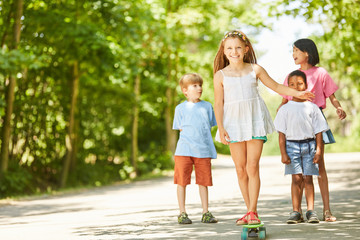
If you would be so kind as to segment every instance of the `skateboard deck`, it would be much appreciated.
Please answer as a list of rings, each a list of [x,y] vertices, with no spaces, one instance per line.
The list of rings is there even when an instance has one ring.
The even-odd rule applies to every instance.
[[[260,222],[262,223],[251,225],[243,225],[241,236],[241,240],[246,240],[249,238],[255,238],[262,239],[266,239],[266,229],[263,222]]]

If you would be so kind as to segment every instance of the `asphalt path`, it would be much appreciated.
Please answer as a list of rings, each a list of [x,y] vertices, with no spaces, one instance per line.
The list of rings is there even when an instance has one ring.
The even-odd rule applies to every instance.
[[[5,200],[0,201],[0,240],[45,239],[70,239],[201,239],[240,239],[242,228],[235,225],[235,220],[243,215],[246,210],[237,182],[235,170],[230,156],[219,155],[218,159],[212,161],[214,186],[209,188],[209,209],[220,221],[216,224],[207,224],[201,223],[201,206],[197,187],[192,178],[192,184],[187,187],[187,194],[186,205],[189,216],[194,222],[189,225],[181,225],[177,223],[178,208],[176,194],[176,187],[171,176],[151,180],[139,181],[127,184],[120,184],[53,196],[44,196],[13,201]],[[322,221],[318,224],[305,223],[290,225],[285,223],[291,209],[290,185],[291,177],[283,174],[284,169],[279,156],[269,157],[262,157],[260,163],[261,187],[258,208],[259,213],[265,224],[268,239],[360,239],[360,153],[325,154],[326,167],[330,184],[330,196],[333,214],[338,218],[338,222],[330,223]],[[322,203],[317,180],[314,181],[316,194],[315,205],[316,210],[321,216],[322,210]],[[304,199],[302,208],[306,210],[306,204]]]

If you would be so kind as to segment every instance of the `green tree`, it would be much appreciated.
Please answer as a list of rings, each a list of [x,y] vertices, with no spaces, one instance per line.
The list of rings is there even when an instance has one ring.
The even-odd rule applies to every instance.
[[[11,130],[12,128],[11,121],[13,113],[13,108],[14,98],[16,83],[16,77],[13,73],[9,73],[8,78],[8,83],[6,91],[5,113],[2,131],[1,151],[0,158],[1,163],[0,168],[0,178],[2,174],[8,170],[8,161],[9,145]],[[10,23],[12,21],[9,19],[13,19],[13,33],[12,41],[9,42],[9,49],[16,51],[18,47],[20,41],[21,27],[21,19],[23,11],[23,0],[15,0],[12,4],[10,9],[11,9],[8,13],[8,19],[7,23]],[[2,37],[2,48],[5,44],[5,40],[8,33],[6,28]]]
[[[356,0],[332,0],[326,1],[316,0],[310,1],[302,0],[298,1],[292,0],[286,0],[282,1],[274,1],[270,12],[272,16],[280,16],[284,14],[295,16],[304,16],[309,23],[320,23],[323,28],[323,33],[310,37],[316,42],[320,56],[320,65],[326,68],[339,86],[336,96],[340,101],[348,116],[340,125],[336,113],[331,106],[326,109],[327,119],[332,129],[340,136],[351,136],[356,140],[360,133],[359,123],[360,101],[358,96],[360,89],[360,57],[357,53],[360,45],[360,27],[359,23],[360,19],[360,3]],[[345,143],[341,150],[357,150],[359,145],[359,141],[350,141],[348,145],[353,147],[345,147]],[[328,148],[334,148],[337,146],[333,145]],[[344,143],[349,140],[343,139]]]
[[[324,30],[324,34],[318,38],[319,44],[328,43],[331,47],[322,52],[321,53],[331,70],[338,71],[350,76],[352,82],[360,89],[360,81],[359,77],[360,67],[360,58],[359,54],[353,54],[358,51],[360,43],[360,27],[359,23],[360,17],[360,6],[358,0],[331,0],[327,1],[317,0],[310,1],[304,0],[283,0],[274,2],[271,13],[278,16],[285,14],[296,16],[304,16],[306,20],[322,24]],[[282,5],[282,9],[278,7]]]
[[[0,194],[4,196],[13,194],[49,191],[60,187],[88,185],[97,186],[143,174],[160,171],[172,167],[172,154],[176,141],[176,132],[171,129],[174,107],[184,99],[178,88],[178,80],[185,72],[199,72],[205,80],[204,100],[212,101],[212,62],[222,35],[227,30],[250,24],[256,27],[261,25],[261,19],[249,12],[250,1],[231,4],[227,1],[191,1],[173,0],[165,1],[155,0],[149,1],[103,0],[99,1],[71,0],[48,1],[38,0],[24,1],[20,41],[16,50],[10,48],[14,38],[10,38],[14,23],[15,1],[0,1],[0,30],[2,45],[0,53],[0,101],[1,128],[4,128],[6,107],[4,95],[10,75],[16,76],[19,83],[14,89],[12,122],[13,126],[9,139],[9,169],[0,181]]]

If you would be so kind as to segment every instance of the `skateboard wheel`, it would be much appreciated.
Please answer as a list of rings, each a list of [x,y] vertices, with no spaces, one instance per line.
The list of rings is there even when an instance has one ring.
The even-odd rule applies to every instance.
[[[247,228],[246,228],[244,229],[243,229],[242,233],[241,234],[241,240],[247,240],[248,239],[248,235]],[[246,231],[244,231],[245,229],[246,229]]]
[[[266,228],[265,227],[261,227],[260,229],[259,227],[259,239],[265,239],[266,237]]]
[[[259,234],[259,239],[265,239],[266,237],[266,235],[265,231],[260,231]]]
[[[264,227],[259,227],[259,239],[266,239],[266,228]]]
[[[242,231],[247,233],[249,229],[247,227],[243,227]]]

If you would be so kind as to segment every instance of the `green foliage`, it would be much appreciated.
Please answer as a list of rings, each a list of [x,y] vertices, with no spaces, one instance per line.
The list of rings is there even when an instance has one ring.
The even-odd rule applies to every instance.
[[[0,117],[4,119],[5,95],[9,75],[17,77],[10,144],[9,169],[1,176],[0,197],[57,190],[67,150],[65,139],[68,133],[71,104],[71,84],[73,77],[73,64],[78,61],[80,79],[74,126],[76,134],[75,161],[71,163],[68,182],[68,187],[87,186],[98,186],[134,178],[134,169],[131,164],[132,118],[134,105],[139,107],[138,156],[138,171],[140,175],[155,174],[173,167],[172,154],[166,150],[165,110],[169,103],[175,105],[184,99],[176,81],[186,72],[198,72],[204,79],[203,99],[213,103],[212,74],[212,64],[220,40],[225,31],[237,28],[249,30],[254,35],[264,24],[256,1],[206,1],[150,0],[146,1],[104,0],[100,1],[70,0],[49,1],[31,0],[24,3],[20,43],[17,50],[10,50],[12,45],[13,1],[0,1],[0,36],[2,47],[0,51]],[[326,25],[325,35],[316,39],[321,55],[323,66],[331,70],[331,75],[338,80],[341,90],[337,96],[348,113],[348,119],[339,126],[333,110],[325,112],[332,128],[342,141],[349,143],[344,151],[358,148],[349,148],[351,141],[342,137],[350,134],[354,140],[360,139],[359,112],[360,101],[357,90],[351,84],[358,83],[359,55],[354,53],[359,45],[359,7],[352,1],[322,1],[316,0],[305,4],[303,8],[292,8],[291,1],[282,1],[277,4],[284,4],[285,10],[279,14],[300,14]],[[269,140],[264,146],[263,155],[278,154],[277,133],[268,136]],[[276,96],[264,92],[263,97],[273,117],[280,99]],[[141,78],[140,100],[136,101],[134,95],[134,81],[137,76]],[[216,143],[218,152],[229,154],[229,147]],[[167,88],[172,90],[172,100],[166,94]],[[338,151],[342,149],[331,146],[328,151]],[[328,16],[325,18],[315,19],[316,16]],[[276,4],[272,9],[277,10]]]
[[[129,177],[128,174],[124,175],[120,174],[120,171],[125,168],[123,163],[119,164],[115,164],[111,161],[98,161],[94,164],[81,162],[78,167],[76,173],[70,175],[68,183],[68,187],[73,187],[86,186],[84,187],[93,186],[97,186],[95,187],[107,185],[111,183],[127,179]]]
[[[26,194],[30,194],[34,193],[34,184],[33,186],[32,182],[34,179],[30,172],[25,168],[20,168],[16,166],[11,166],[8,172],[5,173],[0,180],[0,199],[3,198],[10,196],[22,195]]]
[[[1,49],[3,50],[0,50],[0,70],[3,74],[10,73],[15,74],[19,72],[26,67],[30,69],[37,69],[43,67],[47,65],[46,60],[46,56],[40,56],[38,57],[30,52],[23,52],[20,50],[11,50],[9,51],[5,49]]]
[[[329,153],[350,152],[359,152],[360,150],[360,146],[359,141],[355,139],[356,135],[360,135],[358,131],[357,133],[351,136],[344,136],[346,137],[339,135],[334,135],[335,141],[336,139],[336,143],[332,144],[329,144],[325,145],[325,151],[326,153],[331,152]]]
[[[169,159],[172,159],[172,153],[170,152],[159,151],[158,149],[159,147],[158,143],[154,141],[150,143],[150,146],[146,153],[142,154],[142,155],[139,160],[139,165],[138,165],[141,175],[151,172],[159,172],[163,170],[170,169],[174,167],[173,161],[169,161]]]
[[[360,85],[359,82],[360,58],[359,54],[355,54],[360,43],[360,25],[358,24],[360,19],[360,6],[358,1],[350,0],[332,0],[328,1],[316,0],[312,1],[302,0],[285,0],[287,1],[277,0],[279,1],[274,1],[270,8],[269,14],[279,16],[283,14],[296,16],[300,15],[304,16],[307,20],[321,23],[324,29],[324,33],[322,36],[318,36],[318,45],[327,44],[326,51],[319,53],[326,58],[323,58],[332,71],[338,71],[349,76],[354,84],[359,89]]]
[[[283,14],[296,16],[301,15],[310,22],[318,22],[323,26],[324,34],[310,37],[315,41],[318,48],[320,57],[320,66],[325,67],[328,71],[339,87],[339,89],[335,94],[344,109],[347,113],[347,118],[340,122],[334,109],[329,100],[324,113],[332,130],[339,139],[337,144],[333,144],[326,148],[329,151],[357,151],[360,144],[359,134],[360,134],[359,118],[360,114],[360,100],[359,96],[360,86],[360,55],[356,53],[360,45],[360,26],[359,22],[360,18],[360,5],[358,1],[348,0],[332,0],[326,1],[316,0],[312,1],[300,0],[288,0],[284,1],[274,1],[270,9],[271,16],[279,16]]]
[[[249,7],[257,2],[246,0],[235,3],[227,1],[180,1],[176,0],[166,1],[152,0],[146,1],[104,0],[100,1],[72,0],[44,1],[40,0],[29,0],[24,3],[20,42],[17,50],[11,50],[12,42],[13,14],[12,1],[0,1],[0,33],[2,48],[0,52],[0,117],[4,118],[5,96],[9,75],[17,76],[9,156],[9,168],[1,180],[1,197],[19,194],[45,192],[58,189],[67,148],[65,139],[68,133],[74,63],[79,62],[79,94],[75,114],[75,160],[71,163],[68,182],[68,187],[85,186],[98,186],[135,177],[131,164],[132,120],[133,106],[139,106],[138,165],[139,175],[154,174],[173,167],[172,154],[166,150],[165,111],[169,100],[166,95],[167,89],[171,88],[174,106],[183,100],[177,81],[185,72],[199,72],[205,80],[203,100],[213,101],[212,79],[212,64],[220,40],[224,32],[233,28],[262,27],[262,17]],[[134,101],[134,81],[137,76],[141,78],[140,100]]]

